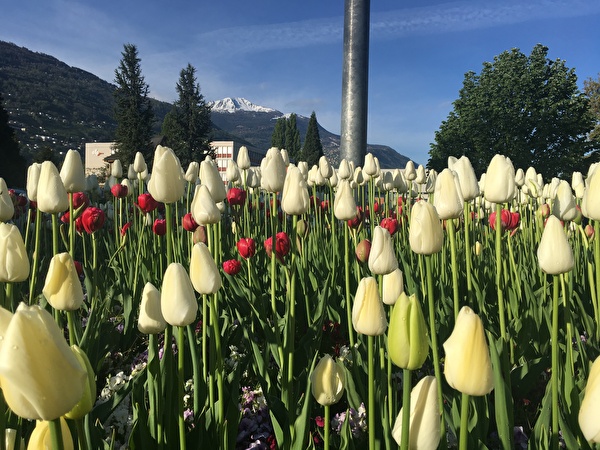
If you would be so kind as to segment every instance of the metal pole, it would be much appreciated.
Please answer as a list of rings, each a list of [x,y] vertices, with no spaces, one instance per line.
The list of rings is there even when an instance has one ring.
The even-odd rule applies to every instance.
[[[354,164],[362,166],[366,152],[367,144],[368,81],[369,48],[370,10],[370,0],[345,0],[344,38],[342,88],[341,137],[341,157],[354,162]]]

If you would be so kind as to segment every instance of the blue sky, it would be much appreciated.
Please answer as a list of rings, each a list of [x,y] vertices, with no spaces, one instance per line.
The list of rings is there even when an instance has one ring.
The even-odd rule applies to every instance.
[[[133,43],[138,47],[142,70],[153,97],[167,101],[176,100],[175,85],[181,69],[189,63],[196,67],[201,91],[208,101],[229,97],[244,97],[256,104],[308,116],[315,110],[319,122],[332,133],[340,132],[342,49],[344,0],[252,0],[199,1],[177,0],[162,2],[134,0],[75,1],[71,0],[24,0],[20,2],[5,2],[0,17],[0,39],[54,56],[72,66],[82,68],[112,83],[124,43]],[[536,43],[547,45],[550,59],[563,59],[578,75],[580,88],[586,78],[597,78],[600,71],[600,0],[551,0],[507,1],[371,0],[368,143],[388,145],[417,162],[425,164],[435,132],[451,110],[467,71],[480,72],[483,61],[490,61],[503,51],[516,47],[528,55]]]

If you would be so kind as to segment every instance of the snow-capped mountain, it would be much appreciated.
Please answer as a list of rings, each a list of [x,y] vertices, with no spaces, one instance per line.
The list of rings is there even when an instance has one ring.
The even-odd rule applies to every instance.
[[[241,111],[256,112],[270,113],[278,111],[273,109],[257,105],[244,98],[236,97],[238,98],[232,98],[228,97],[220,100],[214,101],[207,103],[212,107],[212,112],[223,113],[233,113]]]

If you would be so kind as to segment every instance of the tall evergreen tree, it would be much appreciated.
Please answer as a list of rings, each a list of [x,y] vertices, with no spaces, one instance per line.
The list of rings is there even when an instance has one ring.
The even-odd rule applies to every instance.
[[[285,148],[285,143],[286,129],[287,121],[285,117],[280,117],[275,124],[274,130],[272,134],[271,141],[271,146],[279,148]]]
[[[173,108],[166,116],[162,127],[162,131],[166,138],[168,144],[178,156],[183,167],[187,167],[191,161],[201,161],[208,155],[214,156],[214,151],[210,146],[210,134],[212,126],[211,119],[211,109],[200,92],[200,88],[196,78],[196,69],[189,63],[186,68],[182,69],[176,87],[179,97],[175,102]]]
[[[154,120],[154,115],[149,96],[149,88],[141,74],[140,60],[136,46],[132,44],[125,44],[119,66],[115,71],[115,80],[117,87],[114,92],[115,104],[115,117],[117,124],[115,135],[116,146],[118,150],[119,158],[125,168],[133,162],[136,152],[140,151],[148,162],[152,161],[152,128]]]
[[[594,128],[590,134],[589,139],[600,143],[600,73],[597,80],[590,78],[584,81],[584,91],[589,100],[590,110],[595,119],[595,124]]]
[[[287,150],[290,160],[297,161],[300,159],[301,147],[300,135],[299,131],[297,127],[297,118],[296,114],[292,113],[287,120],[286,124],[285,135],[285,144],[284,148]]]
[[[9,187],[16,187],[21,188],[25,187],[26,174],[27,168],[25,160],[20,154],[20,146],[16,136],[15,131],[9,124],[9,115],[4,106],[4,99],[0,92],[0,157],[2,161],[0,165],[0,175]]]
[[[318,125],[315,112],[313,111],[310,117],[305,137],[304,144],[301,155],[301,158],[306,161],[309,167],[318,163],[321,156],[323,156],[323,149],[319,134]]]
[[[435,143],[431,144],[428,167],[440,170],[446,167],[448,156],[468,156],[477,173],[483,173],[494,154],[499,153],[510,157],[515,167],[525,168],[532,166],[546,177],[569,174],[576,170],[585,171],[594,158],[582,158],[593,151],[594,143],[588,140],[588,133],[594,128],[595,122],[589,108],[589,99],[579,91],[574,70],[567,68],[564,61],[547,59],[547,47],[537,44],[528,57],[515,48],[495,57],[493,63],[485,62],[481,74],[467,73],[454,108],[435,135]]]

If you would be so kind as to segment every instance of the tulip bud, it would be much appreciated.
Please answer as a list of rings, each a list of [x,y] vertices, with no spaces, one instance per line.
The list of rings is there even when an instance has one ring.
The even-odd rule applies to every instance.
[[[368,153],[365,155],[365,159],[363,167],[363,172],[370,177],[374,177],[377,173],[377,166],[375,162],[374,156],[372,153]]]
[[[4,179],[0,177],[0,222],[6,222],[13,218],[14,212],[14,205],[12,200],[10,196],[8,188]]]
[[[83,290],[72,258],[69,253],[65,252],[56,255],[51,259],[42,292],[50,305],[59,310],[77,310],[82,306],[84,297]]]
[[[187,170],[184,177],[187,182],[194,184],[198,180],[199,174],[199,168],[200,166],[198,162],[194,161],[192,161],[188,166]]]
[[[173,326],[186,326],[192,323],[196,318],[198,307],[190,277],[183,267],[180,263],[170,263],[163,276],[163,282],[161,290],[161,310],[164,318],[167,323]]]
[[[388,233],[389,231],[390,236],[394,236],[398,229],[399,224],[397,219],[389,217],[388,217],[381,219],[380,226],[383,228],[387,229]]]
[[[226,178],[230,183],[234,183],[240,180],[240,173],[238,167],[236,163],[232,158],[228,163],[226,171]]]
[[[18,434],[16,429],[10,428],[5,428],[5,446],[6,450],[25,450],[25,442],[23,438],[19,438],[19,444],[17,441]]]
[[[275,255],[278,260],[283,264],[283,258],[289,253],[291,244],[288,235],[284,232],[278,232],[275,237]],[[265,240],[263,244],[269,260],[272,256],[272,245],[273,237],[271,236]]]
[[[60,172],[60,176],[67,192],[70,193],[82,191],[86,189],[85,173],[80,154],[75,150],[68,150]]]
[[[281,207],[284,212],[289,215],[301,215],[307,213],[309,206],[309,197],[307,184],[303,176],[298,168],[294,166],[289,166],[283,187]]]
[[[127,177],[130,181],[134,181],[137,180],[137,173],[134,168],[133,164],[131,164],[128,166]]]
[[[449,169],[444,169],[439,175],[436,180],[434,199],[434,205],[439,216],[443,220],[454,219],[462,216],[464,207],[464,202],[460,184],[458,178],[454,172]]]
[[[365,184],[367,180],[366,180],[361,167],[356,167],[354,171],[353,178],[353,180],[356,184],[361,186]]]
[[[411,391],[410,404],[409,441],[409,449],[428,450],[433,450],[437,449],[440,441],[440,429],[441,425],[437,392],[437,382],[435,376],[426,376],[418,382]],[[399,446],[402,440],[402,421],[403,411],[401,407],[392,430],[392,436]]]
[[[280,192],[283,188],[286,172],[286,167],[280,152],[277,148],[271,146],[261,164],[261,186],[267,191],[273,193]]]
[[[600,220],[600,170],[594,170],[586,181],[587,187],[584,193],[581,206],[583,214],[590,219],[595,220]]]
[[[407,181],[411,181],[415,180],[417,175],[413,161],[409,160],[406,164],[405,166],[404,173],[404,177]]]
[[[207,234],[206,231],[206,227],[202,225],[198,225],[196,229],[194,230],[193,234],[193,238],[192,240],[194,244],[198,243],[202,243],[206,245],[208,242]]]
[[[354,330],[364,335],[375,336],[384,334],[387,327],[387,320],[383,304],[379,296],[378,287],[375,278],[371,277],[364,277],[359,283],[356,293],[352,311],[352,322]]]
[[[587,441],[593,443],[600,443],[600,422],[598,419],[600,412],[600,356],[593,363],[590,370],[584,395],[578,415],[578,421],[582,432]]]
[[[30,307],[21,302],[3,334],[0,355],[0,382],[7,404],[15,414],[27,419],[36,420],[53,420],[67,413],[79,402],[83,394],[87,375],[80,365],[50,313],[36,305]]]
[[[41,163],[33,163],[28,167],[27,180],[26,185],[27,195],[30,201],[37,202],[37,188],[40,174],[41,170]]]
[[[237,159],[237,166],[242,170],[246,170],[250,168],[251,164],[247,147],[245,146],[240,147],[240,148],[238,152]]]
[[[241,238],[236,245],[239,253],[244,259],[248,259],[253,257],[256,251],[256,246],[255,241],[251,238]]]
[[[513,165],[510,159],[502,155],[496,154],[492,159],[487,169],[485,183],[484,195],[486,200],[493,203],[505,203],[511,201],[516,194],[515,173]]]
[[[231,276],[235,276],[236,275],[241,271],[241,266],[242,268],[240,261],[233,259],[222,262],[224,263],[223,264],[223,269],[225,273]]]
[[[157,288],[152,283],[147,282],[143,289],[138,320],[138,330],[144,334],[158,334],[164,331],[166,327],[166,322],[163,316],[161,308],[161,295]]]
[[[0,282],[6,283],[19,282],[26,280],[29,275],[30,269],[30,265],[27,252],[21,234],[16,226],[11,224],[0,223]]]
[[[203,225],[214,224],[219,222],[221,218],[221,214],[207,187],[204,184],[196,186],[194,195],[191,206],[192,215],[197,224]]]
[[[395,270],[388,274],[382,276],[382,300],[384,304],[390,305],[394,305],[397,301],[399,297],[404,291],[403,274],[400,268],[396,268]]]
[[[328,406],[338,403],[344,393],[345,375],[344,370],[340,362],[335,362],[331,356],[327,354],[320,359],[310,376],[311,382],[311,391],[317,403],[324,406]]]
[[[475,396],[487,395],[494,387],[494,383],[489,351],[482,322],[478,315],[468,306],[464,306],[457,317],[452,334],[443,345],[445,353],[444,375],[449,385],[460,392]]]
[[[158,202],[153,198],[151,194],[147,193],[143,193],[138,196],[138,200],[137,205],[143,213],[148,213],[154,211],[158,206]]]
[[[387,229],[377,226],[376,226],[374,230],[372,245],[368,260],[369,270],[376,275],[384,275],[390,273],[398,267],[398,263],[391,240],[391,236]]]
[[[76,345],[72,345],[71,349],[79,362],[83,370],[85,370],[87,374],[87,381],[84,385],[84,392],[80,401],[74,406],[72,410],[65,414],[65,417],[69,419],[78,419],[83,417],[92,410],[96,399],[96,387],[95,374],[88,358],[84,351]]]
[[[192,214],[190,213],[186,213],[182,218],[182,226],[185,230],[190,232],[194,232],[198,226],[198,225],[193,218]]]
[[[353,176],[348,162],[345,158],[340,161],[340,164],[338,170],[338,178],[346,180]]]
[[[418,184],[423,184],[425,183],[427,179],[427,175],[425,169],[423,165],[418,165],[416,172],[416,177],[413,181]]]
[[[480,256],[482,252],[482,246],[481,242],[477,241],[476,241],[474,245],[474,251],[476,256]]]
[[[356,217],[357,213],[356,203],[350,186],[347,180],[340,180],[337,189],[334,202],[334,215],[339,220],[350,220]]]
[[[401,293],[392,311],[390,321],[388,332],[388,353],[393,363],[400,368],[414,370],[420,368],[423,364],[428,355],[429,345],[427,337],[427,328],[420,304],[414,294],[409,297],[404,293]]]
[[[441,251],[443,243],[443,231],[440,219],[433,205],[425,201],[418,201],[413,205],[410,218],[409,237],[409,241],[412,251],[418,254],[430,255]]]
[[[133,166],[136,173],[140,174],[148,169],[142,153],[141,152],[137,152],[135,156]]]
[[[158,145],[155,151],[152,171],[152,175],[148,184],[148,190],[152,197],[159,202],[168,203],[173,203],[179,200],[183,196],[185,188],[181,166],[179,161],[172,149]]]
[[[37,191],[38,195],[37,205],[42,212],[50,214],[56,214],[67,210],[69,207],[68,195],[55,165],[49,161],[44,161],[41,168]]]
[[[520,188],[524,185],[525,181],[525,174],[522,168],[518,168],[515,173],[515,183],[518,188]]]
[[[201,183],[207,187],[215,203],[223,202],[227,197],[227,193],[225,186],[216,166],[210,161],[205,160],[200,165],[200,177]]]
[[[48,421],[38,421],[29,439],[27,450],[45,450],[54,448]],[[74,445],[70,429],[65,419],[61,417],[60,420],[61,434],[62,436],[63,450],[74,450]]]
[[[538,262],[542,271],[548,274],[556,275],[570,271],[574,265],[574,261],[572,249],[560,220],[555,216],[551,215],[547,220],[537,252]]]
[[[111,176],[112,176],[118,179],[123,177],[123,170],[121,161],[118,159],[116,159],[112,162],[111,167]]]
[[[560,219],[566,221],[572,221],[577,217],[578,213],[575,199],[573,195],[571,187],[568,182],[564,180],[560,180],[556,191],[556,195],[552,204],[552,213]]]
[[[156,218],[153,223],[152,228],[153,233],[157,235],[158,236],[164,236],[166,233],[166,220],[164,219]]]
[[[215,262],[208,248],[204,243],[199,242],[193,245],[190,262],[190,278],[195,291],[201,294],[213,294],[217,292],[222,285],[222,280]]]
[[[368,261],[369,259],[371,248],[371,243],[369,240],[365,239],[360,242],[359,243],[356,247],[355,252],[356,257],[359,262],[364,263]]]
[[[320,173],[323,178],[328,179],[333,175],[333,169],[328,160],[326,156],[321,156],[318,162],[318,166]]]

